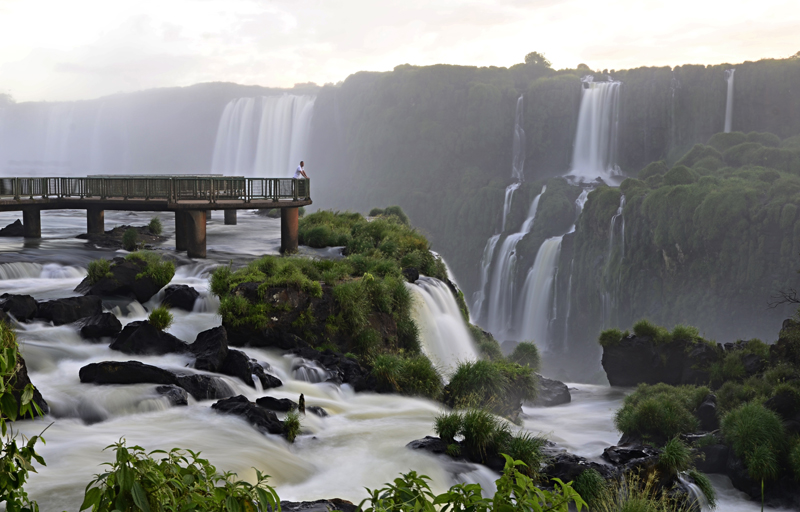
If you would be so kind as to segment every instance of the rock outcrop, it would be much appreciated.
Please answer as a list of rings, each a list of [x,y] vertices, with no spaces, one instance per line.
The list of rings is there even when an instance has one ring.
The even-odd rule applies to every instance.
[[[162,300],[161,304],[174,308],[181,309],[190,312],[194,311],[193,310],[196,299],[199,297],[199,293],[193,288],[187,285],[168,285],[164,291],[164,297]]]
[[[147,263],[141,260],[116,257],[111,261],[110,274],[99,279],[96,283],[92,283],[88,276],[76,287],[75,291],[83,294],[104,297],[122,296],[135,299],[142,303],[146,302],[162,288],[151,276],[144,273],[147,268]]]
[[[82,296],[57,299],[39,303],[36,318],[53,322],[54,325],[62,325],[74,322],[83,318],[102,314],[102,303],[100,297],[92,296]]]
[[[90,340],[97,340],[108,337],[115,338],[119,335],[122,329],[121,323],[114,314],[106,312],[91,316],[78,321],[77,325],[80,327],[79,332],[82,338]]]
[[[110,348],[127,354],[148,355],[162,355],[170,353],[190,353],[189,345],[172,335],[155,328],[148,320],[131,322],[125,326],[115,341],[111,343]]]
[[[562,382],[552,379],[548,379],[536,373],[539,382],[537,396],[531,405],[536,406],[550,407],[571,402],[571,395],[567,386]]]
[[[32,296],[28,295],[14,295],[5,293],[0,296],[0,310],[11,315],[19,322],[27,322],[32,320],[38,314],[38,304]]]
[[[20,237],[24,236],[24,227],[22,222],[18,219],[12,223],[1,229],[0,230],[0,237]]]

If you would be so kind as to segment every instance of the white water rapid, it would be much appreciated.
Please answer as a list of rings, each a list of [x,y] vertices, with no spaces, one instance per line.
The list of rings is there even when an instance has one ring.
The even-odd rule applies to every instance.
[[[413,317],[419,328],[423,352],[429,357],[436,367],[443,371],[445,375],[451,374],[459,362],[475,361],[480,357],[451,290],[444,282],[434,278],[422,276],[413,284],[406,284],[414,297]]]
[[[219,174],[258,177],[291,177],[299,162],[304,159],[309,146],[310,127],[313,114],[315,96],[282,94],[277,96],[266,96],[233,100],[225,107],[219,123],[211,168],[212,173]]]
[[[571,168],[566,177],[574,182],[590,183],[600,178],[608,184],[617,184],[621,173],[616,164],[616,155],[619,115],[619,94],[622,82],[617,81],[595,82],[592,76],[587,76],[582,81],[583,86]]]
[[[725,134],[732,131],[733,110],[734,77],[735,70],[736,69],[725,70],[725,77],[727,84],[725,119],[724,130]]]

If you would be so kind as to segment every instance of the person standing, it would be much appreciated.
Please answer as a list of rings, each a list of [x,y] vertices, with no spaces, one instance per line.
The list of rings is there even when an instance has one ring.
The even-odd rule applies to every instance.
[[[308,177],[305,172],[304,169],[304,163],[305,162],[301,161],[294,174],[293,178],[295,179],[299,179],[303,178],[308,179]]]

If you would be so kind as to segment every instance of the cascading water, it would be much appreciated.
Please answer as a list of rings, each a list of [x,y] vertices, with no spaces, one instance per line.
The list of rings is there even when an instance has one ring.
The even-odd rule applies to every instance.
[[[583,86],[571,168],[567,176],[571,181],[588,183],[600,178],[605,182],[611,184],[616,183],[621,173],[616,164],[616,155],[619,115],[619,93],[621,85],[620,81],[594,82],[592,76],[587,76],[582,80]]]
[[[523,224],[520,232],[508,235],[498,250],[490,280],[487,284],[489,292],[487,296],[489,301],[486,322],[489,331],[498,336],[507,336],[513,328],[512,322],[514,310],[514,284],[516,277],[516,246],[532,229],[541,196],[546,192],[545,185],[532,202],[526,219]]]
[[[553,301],[553,288],[563,236],[546,239],[537,253],[535,261],[527,275],[521,297],[522,307],[518,316],[520,323],[518,330],[520,340],[533,341],[546,350],[550,348],[549,328],[551,320],[554,320]]]
[[[625,242],[624,237],[624,232],[625,220],[623,215],[623,211],[625,204],[625,195],[623,194],[620,199],[620,204],[614,216],[612,217],[610,225],[609,252],[608,259],[611,260],[614,247],[614,236],[616,227],[617,219],[620,219],[621,228],[620,243],[620,257],[624,257],[624,246]]]
[[[238,175],[264,177],[290,177],[308,149],[311,122],[315,96],[279,95],[250,98],[239,98],[228,103],[221,117],[217,133],[211,170],[214,174]]]
[[[570,262],[570,272],[567,287],[566,308],[564,332],[564,347],[567,348],[569,341],[569,330],[571,311],[572,289],[572,284],[574,261],[574,257]],[[588,198],[589,189],[584,189],[576,200],[575,202],[576,212],[576,222],[568,232],[572,233],[576,230],[577,222],[581,214]]]
[[[476,321],[480,323],[484,322],[483,308],[486,295],[485,295],[490,273],[492,261],[495,249],[501,235],[497,234],[489,238],[483,252],[481,263],[481,276],[480,286],[477,292],[475,292],[472,313],[476,317]]]
[[[432,361],[439,368],[447,375],[453,371],[459,362],[478,360],[479,355],[472,338],[451,290],[447,285],[438,279],[422,276],[413,284],[406,284],[414,297],[414,318],[419,328],[423,351]]]
[[[733,105],[734,77],[735,69],[730,69],[725,71],[725,77],[727,84],[726,106],[725,117],[724,132],[729,133],[732,129]]]
[[[509,212],[512,204],[514,192],[520,187],[520,182],[515,182],[508,186],[505,191],[504,201],[502,222],[501,233],[505,231],[506,223]]]
[[[524,181],[524,164],[526,155],[525,150],[525,146],[526,138],[524,128],[524,104],[523,95],[520,95],[517,101],[516,107],[514,133],[512,147],[512,178],[520,182]]]

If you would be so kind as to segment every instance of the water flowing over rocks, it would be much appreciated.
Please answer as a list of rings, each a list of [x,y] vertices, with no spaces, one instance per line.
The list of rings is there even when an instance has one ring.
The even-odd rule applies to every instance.
[[[102,303],[99,297],[91,296],[86,297],[73,297],[48,301],[39,303],[36,318],[53,322],[54,325],[61,325],[71,323],[83,318],[102,314]]]
[[[94,295],[102,297],[109,297],[120,296],[132,298],[142,303],[146,302],[156,294],[161,288],[153,278],[143,273],[146,269],[147,263],[138,259],[128,259],[117,257],[111,260],[110,270],[111,276],[104,276],[93,284],[87,276],[74,290],[85,295]]]
[[[254,388],[256,387],[254,377],[260,382],[262,389],[268,389],[283,386],[281,379],[267,373],[262,365],[242,351],[230,349],[218,371],[220,373],[239,378],[247,385]]]
[[[189,312],[193,311],[194,305],[196,300],[199,296],[199,292],[193,288],[187,285],[168,285],[164,291],[164,298],[160,304],[174,308],[182,309]]]
[[[114,314],[105,312],[98,314],[79,320],[76,324],[80,327],[79,332],[82,338],[92,340],[98,340],[105,337],[111,337],[116,338],[120,333],[122,329],[122,324]]]
[[[162,355],[172,353],[190,353],[190,347],[184,342],[170,334],[155,328],[147,320],[131,322],[125,326],[117,338],[109,347],[113,350],[117,350],[127,354],[152,355]]]
[[[325,499],[307,502],[297,502],[281,501],[281,510],[287,512],[329,512],[333,511],[346,512],[355,512],[360,509],[352,502],[342,499],[335,498],[327,500]]]
[[[228,346],[227,332],[225,328],[221,326],[199,333],[194,342],[188,348],[196,358],[195,365],[196,369],[214,372],[218,372],[223,365],[229,353]]]
[[[282,435],[284,433],[283,422],[280,421],[275,413],[257,405],[249,401],[243,394],[233,397],[220,400],[211,406],[211,408],[221,413],[237,415],[241,417],[257,429],[265,433]]]
[[[38,309],[38,304],[32,296],[28,295],[13,295],[5,293],[0,296],[0,310],[11,315],[19,322],[26,322],[31,320],[37,315]]]
[[[298,404],[290,399],[284,398],[280,399],[269,396],[264,396],[256,400],[256,404],[261,407],[268,410],[278,412],[289,412],[298,408]]]

